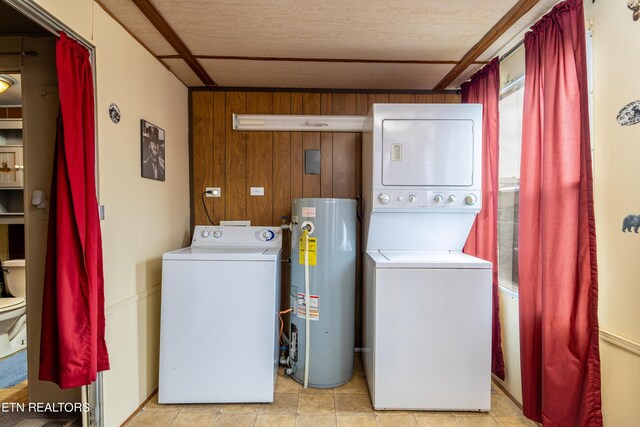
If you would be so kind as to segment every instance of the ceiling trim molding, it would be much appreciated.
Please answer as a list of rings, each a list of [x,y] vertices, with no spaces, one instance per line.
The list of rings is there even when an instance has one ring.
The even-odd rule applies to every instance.
[[[399,64],[414,64],[437,65],[453,65],[458,64],[458,60],[395,60],[373,59],[334,58],[301,58],[297,57],[293,58],[283,57],[264,57],[242,56],[205,55],[204,55],[194,55],[195,58],[200,59],[227,60],[260,61],[302,62],[315,62],[338,63],[366,63]],[[181,55],[158,55],[157,57],[161,59],[181,59]],[[488,61],[475,61],[472,63],[484,65],[488,63]]]
[[[540,1],[538,0],[519,0],[500,20],[494,27],[489,30],[481,40],[476,43],[452,69],[434,88],[434,90],[443,90],[457,78],[483,53],[501,36],[521,18],[534,6]]]
[[[160,13],[149,0],[131,0],[140,10],[165,39],[176,51],[203,83],[207,86],[215,86],[216,84],[204,69],[181,39]]]
[[[460,90],[419,90],[397,89],[347,89],[325,88],[287,88],[281,87],[277,88],[265,87],[240,87],[226,86],[202,87],[189,87],[189,92],[200,92],[204,91],[221,92],[280,92],[303,93],[335,93],[358,94],[414,94],[418,95],[422,94],[441,95],[460,95]]]

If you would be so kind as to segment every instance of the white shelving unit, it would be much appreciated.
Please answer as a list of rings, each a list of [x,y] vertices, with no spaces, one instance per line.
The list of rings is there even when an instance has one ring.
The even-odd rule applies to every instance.
[[[24,224],[24,174],[23,157],[22,134],[22,119],[0,119],[0,224]]]

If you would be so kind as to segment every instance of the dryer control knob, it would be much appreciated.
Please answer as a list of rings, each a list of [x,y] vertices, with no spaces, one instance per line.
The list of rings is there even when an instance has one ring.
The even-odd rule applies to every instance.
[[[398,196],[397,198],[398,202],[402,202],[404,200],[403,196]]]
[[[222,231],[220,230],[216,230],[213,232],[213,236],[216,238],[220,238],[222,235]]]
[[[409,196],[409,200],[411,203],[415,202],[415,201],[417,197],[415,194],[410,194]]]
[[[204,230],[201,232],[201,236],[204,238],[208,238],[211,234],[209,230]]]
[[[447,199],[447,201],[451,203],[455,202],[455,196],[453,195],[449,195]]]
[[[473,194],[469,194],[465,196],[465,203],[468,205],[474,205],[477,201],[477,197]]]
[[[439,194],[438,194],[434,196],[434,202],[437,203],[441,203],[443,200],[443,196]]]
[[[381,193],[378,197],[378,199],[380,203],[385,205],[389,203],[390,199],[389,195],[386,193]]]

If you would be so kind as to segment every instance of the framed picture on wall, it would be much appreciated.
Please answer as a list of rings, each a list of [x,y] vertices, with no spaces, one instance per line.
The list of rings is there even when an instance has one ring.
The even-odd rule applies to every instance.
[[[141,177],[162,181],[165,181],[165,134],[164,130],[142,119],[141,122]]]

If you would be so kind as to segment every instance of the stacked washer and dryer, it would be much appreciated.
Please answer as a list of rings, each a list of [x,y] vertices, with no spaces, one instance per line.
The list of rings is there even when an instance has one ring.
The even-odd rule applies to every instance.
[[[481,205],[481,160],[482,113],[480,105],[392,104],[374,104],[366,121],[363,136],[363,195],[365,202],[364,227],[366,240],[364,266],[363,362],[373,405],[376,409],[446,410],[488,411],[490,407],[491,297],[491,263],[462,253],[463,247]]]

